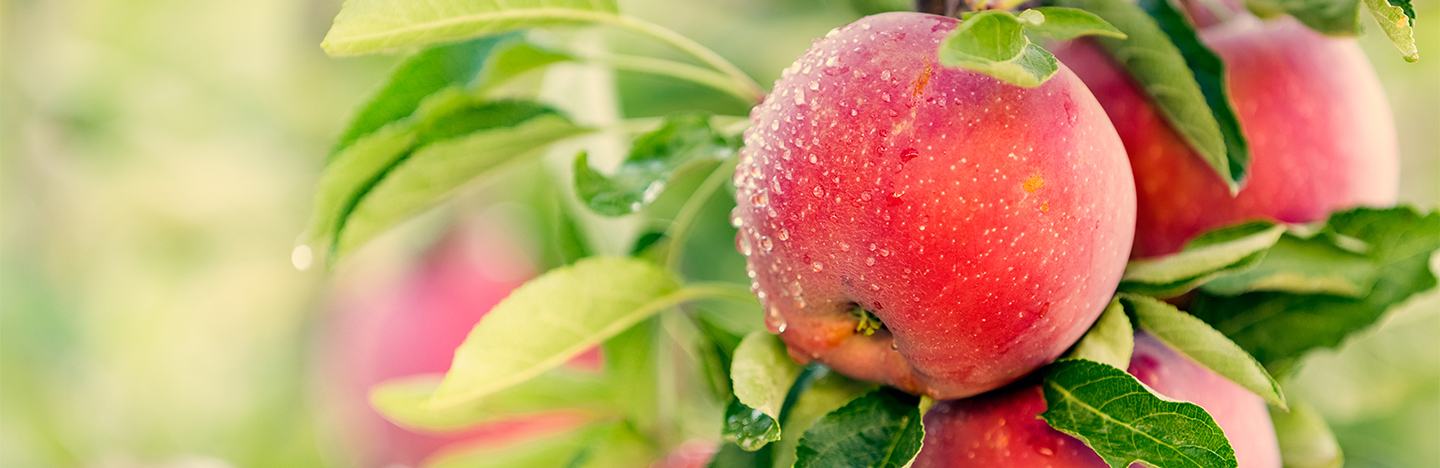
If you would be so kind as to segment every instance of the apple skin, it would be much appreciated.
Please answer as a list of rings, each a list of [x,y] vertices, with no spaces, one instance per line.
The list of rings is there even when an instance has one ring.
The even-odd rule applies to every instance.
[[[534,274],[534,266],[511,239],[496,230],[472,227],[453,230],[422,258],[414,269],[380,286],[359,281],[341,282],[331,307],[333,321],[326,329],[322,359],[322,401],[330,406],[345,449],[352,450],[359,466],[417,466],[427,457],[443,449],[505,443],[573,427],[582,421],[582,415],[561,413],[528,416],[448,433],[425,433],[402,428],[384,419],[367,403],[372,387],[388,380],[418,375],[443,373],[450,367],[454,352],[485,313]],[[598,354],[591,353],[575,363],[583,368],[598,368]]]
[[[1238,196],[1232,198],[1226,185],[1168,124],[1125,73],[1097,47],[1081,40],[1055,52],[1057,56],[1083,79],[1104,106],[1126,146],[1136,181],[1138,209],[1134,256],[1145,257],[1172,253],[1197,234],[1213,228],[1252,219],[1267,219],[1294,223],[1320,220],[1336,210],[1363,205],[1392,205],[1396,199],[1398,179],[1397,139],[1389,107],[1375,73],[1354,40],[1323,37],[1289,18],[1265,22],[1243,15],[1201,33],[1202,40],[1224,60],[1228,89],[1251,153],[1250,174]]]
[[[926,434],[924,444],[914,467],[991,467],[1012,466],[1066,468],[1103,468],[1107,466],[1101,458],[1077,439],[1052,429],[1039,416],[1047,408],[1040,385],[1029,383],[969,399],[940,402],[925,415]],[[1169,399],[1192,402],[1206,409],[1221,427],[1232,444],[1241,468],[1275,468],[1281,466],[1278,444],[1265,403],[1262,399],[1172,350],[1148,335],[1136,336],[1136,348],[1128,370],[1148,386]]]
[[[1120,140],[1089,90],[1064,66],[1046,84],[1027,90],[981,74],[938,65],[938,43],[957,24],[955,19],[916,13],[890,13],[867,17],[828,34],[785,71],[766,100],[753,110],[736,176],[738,242],[771,331],[779,334],[796,361],[817,360],[850,377],[883,383],[936,398],[959,398],[999,387],[1056,358],[1089,327],[1112,295],[1129,253],[1134,224],[1134,185]],[[856,305],[872,312],[886,327],[871,336],[857,333]]]

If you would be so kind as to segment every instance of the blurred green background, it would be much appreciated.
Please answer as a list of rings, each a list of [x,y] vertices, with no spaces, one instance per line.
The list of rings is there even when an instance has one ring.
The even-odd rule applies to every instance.
[[[0,7],[3,53],[0,57],[0,234],[0,466],[343,466],[346,447],[317,413],[324,396],[313,390],[313,348],[326,288],[324,275],[292,269],[289,254],[309,209],[311,190],[329,145],[350,112],[382,78],[396,58],[329,59],[317,47],[339,5],[339,0],[250,0],[238,3],[161,0],[4,0]],[[1440,466],[1440,297],[1432,292],[1343,348],[1308,361],[1297,388],[1331,420],[1354,466]],[[767,84],[819,35],[856,17],[841,0],[625,0],[624,10],[684,32],[731,58]],[[1402,200],[1430,208],[1440,202],[1440,4],[1417,1],[1422,62],[1406,65],[1377,33],[1360,39],[1386,86],[1399,126],[1403,159]],[[651,78],[622,76],[621,87],[641,96],[623,102],[628,113],[650,114],[699,106],[740,114],[745,109],[724,99]]]

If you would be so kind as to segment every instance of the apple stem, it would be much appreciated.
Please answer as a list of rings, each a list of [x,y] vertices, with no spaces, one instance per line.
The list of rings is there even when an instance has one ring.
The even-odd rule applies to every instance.
[[[915,10],[919,12],[947,16],[953,15],[959,8],[961,0],[915,0]]]

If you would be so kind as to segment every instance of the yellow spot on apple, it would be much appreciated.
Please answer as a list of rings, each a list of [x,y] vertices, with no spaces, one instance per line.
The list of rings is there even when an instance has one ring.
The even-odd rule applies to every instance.
[[[1039,175],[1032,175],[1023,182],[1022,187],[1027,193],[1033,193],[1044,187],[1044,179]]]

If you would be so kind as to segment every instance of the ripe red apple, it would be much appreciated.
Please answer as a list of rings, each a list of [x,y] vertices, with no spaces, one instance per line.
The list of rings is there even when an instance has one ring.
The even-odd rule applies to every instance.
[[[1324,37],[1289,18],[1263,22],[1243,16],[1201,32],[1202,40],[1223,58],[1231,98],[1251,151],[1250,175],[1242,190],[1233,199],[1223,181],[1198,157],[1149,102],[1129,77],[1094,45],[1081,41],[1056,52],[1058,57],[1081,77],[1100,100],[1126,146],[1136,181],[1138,209],[1134,256],[1141,257],[1171,253],[1201,231],[1249,219],[1261,218],[1289,222],[1307,222],[1322,219],[1332,211],[1358,205],[1393,205],[1397,189],[1398,161],[1396,137],[1392,118],[1376,75],[1353,40]]]
[[[916,13],[888,13],[865,18],[821,38],[783,74],[764,103],[754,109],[736,175],[738,240],[772,331],[778,333],[798,361],[817,360],[846,375],[940,398],[965,397],[1001,386],[1056,358],[1086,330],[1112,295],[1128,254],[1134,222],[1134,192],[1122,145],[1091,92],[1065,67],[1044,85],[1028,90],[976,73],[937,64],[939,41],[958,24],[956,19]],[[858,310],[867,310],[884,325],[870,336],[856,329],[880,326]]]
[[[1040,385],[1027,384],[964,400],[940,402],[925,415],[926,434],[924,444],[914,467],[980,467],[1013,466],[1065,468],[1102,468],[1107,466],[1101,458],[1078,440],[1051,428],[1038,416],[1047,408]],[[1138,335],[1129,371],[1148,386],[1170,399],[1192,402],[1206,409],[1221,427],[1235,450],[1239,466],[1245,468],[1280,467],[1278,443],[1265,404],[1262,399],[1179,354],[1147,335]]]
[[[346,449],[356,450],[357,463],[364,466],[414,466],[439,449],[458,444],[497,444],[575,426],[580,417],[567,414],[545,415],[501,422],[454,433],[439,434],[415,432],[386,421],[367,403],[371,387],[391,379],[447,371],[455,350],[485,313],[533,274],[533,264],[516,248],[517,244],[496,231],[472,228],[454,231],[420,261],[417,269],[402,276],[398,282],[382,286],[342,284],[333,305],[333,324],[328,326],[322,365],[322,398],[334,412]],[[597,358],[592,355],[587,360],[592,368]]]

